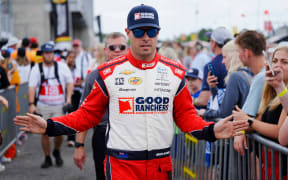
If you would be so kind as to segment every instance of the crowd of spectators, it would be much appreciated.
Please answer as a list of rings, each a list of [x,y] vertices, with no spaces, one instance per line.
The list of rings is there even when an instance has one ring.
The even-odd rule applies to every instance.
[[[246,119],[250,121],[250,129],[234,139],[234,147],[236,151],[243,155],[247,146],[245,133],[256,132],[278,143],[278,137],[282,145],[288,145],[286,131],[287,126],[282,126],[287,124],[287,111],[288,101],[281,97],[286,97],[286,91],[288,72],[287,68],[288,60],[288,46],[281,46],[276,48],[271,55],[271,57],[265,57],[263,52],[267,48],[265,37],[259,32],[251,30],[244,31],[234,37],[230,31],[223,27],[218,27],[211,32],[206,34],[209,39],[209,45],[205,42],[198,40],[189,42],[182,46],[179,42],[167,41],[159,43],[158,53],[166,57],[182,63],[187,69],[185,77],[187,86],[193,99],[194,105],[197,109],[200,116],[209,121],[233,115],[234,121]],[[32,68],[38,63],[43,62],[43,58],[39,53],[37,37],[23,38],[21,42],[12,37],[6,43],[2,43],[0,58],[0,89],[6,89],[12,85],[16,86],[29,81]],[[66,50],[65,56],[61,49],[55,56],[55,61],[65,64],[70,71],[73,79],[73,92],[71,100],[71,107],[65,112],[69,113],[74,111],[78,108],[84,85],[87,75],[108,59],[112,59],[109,57],[105,57],[105,51],[120,47],[107,47],[108,42],[105,44],[100,43],[95,45],[90,49],[84,50],[81,39],[74,39],[72,42],[72,49]],[[266,68],[266,82],[265,79],[265,59],[270,58],[276,76],[271,76],[268,66]],[[68,145],[72,147],[75,145],[75,137],[68,136]],[[2,162],[10,162],[15,155],[2,157]],[[5,98],[0,96],[0,101],[7,109],[9,103]],[[20,146],[23,140],[28,138],[26,133],[17,142]],[[282,91],[278,91],[281,82]],[[276,165],[279,158],[276,153]],[[0,163],[0,171],[4,169]]]

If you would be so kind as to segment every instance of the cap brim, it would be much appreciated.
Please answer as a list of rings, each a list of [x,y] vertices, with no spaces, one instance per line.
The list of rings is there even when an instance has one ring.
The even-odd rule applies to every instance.
[[[191,77],[197,79],[201,79],[199,77],[192,75],[185,75],[185,77]]]
[[[37,53],[37,55],[40,55],[44,52],[55,52],[55,50],[43,50],[45,51],[41,50],[38,50]]]
[[[159,29],[160,29],[160,26],[150,23],[144,23],[140,24],[136,24],[129,27],[127,28],[131,30],[136,28],[145,27],[153,27]]]
[[[211,38],[212,32],[209,31],[205,33],[205,35],[207,38]]]

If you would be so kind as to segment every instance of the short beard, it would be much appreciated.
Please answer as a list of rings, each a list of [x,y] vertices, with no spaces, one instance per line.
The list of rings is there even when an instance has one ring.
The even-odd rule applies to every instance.
[[[48,65],[52,65],[50,64],[54,63],[54,59],[53,61],[48,61],[44,60],[44,63]]]

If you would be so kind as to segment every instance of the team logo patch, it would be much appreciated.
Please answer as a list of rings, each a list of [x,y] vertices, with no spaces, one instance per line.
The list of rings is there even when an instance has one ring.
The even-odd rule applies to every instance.
[[[154,13],[146,12],[142,12],[138,13],[135,13],[134,16],[134,20],[139,20],[144,18],[149,19],[154,19]]]
[[[115,85],[124,85],[124,78],[120,77],[122,78],[115,78]]]
[[[121,74],[128,75],[134,73],[135,73],[135,71],[127,70],[123,71],[119,74]]]
[[[152,114],[167,113],[169,108],[169,100],[171,100],[167,97],[128,97],[126,98],[118,98],[119,106],[119,113],[122,114]]]
[[[133,97],[131,98],[118,98],[119,108],[120,115],[121,114],[134,114],[134,99]]]
[[[142,68],[150,68],[154,66],[155,64],[155,62],[151,62],[153,63],[144,63],[142,64]]]
[[[142,79],[139,77],[133,77],[129,79],[128,82],[129,84],[134,85],[138,85],[142,83]]]
[[[177,74],[181,75],[185,72],[184,71],[177,69],[175,69],[175,74]]]
[[[106,75],[111,72],[111,68],[110,68],[103,70],[103,74]]]
[[[168,78],[169,80],[168,75],[168,70],[165,68],[158,67],[157,69],[156,80],[167,81],[169,81]]]

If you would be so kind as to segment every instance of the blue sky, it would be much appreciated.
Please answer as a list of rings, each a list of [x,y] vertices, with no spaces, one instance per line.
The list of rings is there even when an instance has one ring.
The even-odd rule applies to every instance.
[[[124,32],[126,25],[126,21],[127,15],[130,9],[135,6],[143,3],[155,7],[158,11],[161,30],[159,38],[163,40],[168,39],[172,39],[182,33],[187,34],[200,29],[201,28],[214,28],[218,26],[225,26],[232,30],[233,27],[237,27],[238,31],[239,31],[245,27],[251,29],[264,30],[264,20],[271,20],[275,28],[284,25],[288,25],[288,4],[287,0],[208,0],[94,0],[94,15],[101,15],[103,32],[106,33],[117,31]],[[269,11],[269,15],[264,14],[265,9]],[[241,14],[245,14],[245,18],[241,17]]]

